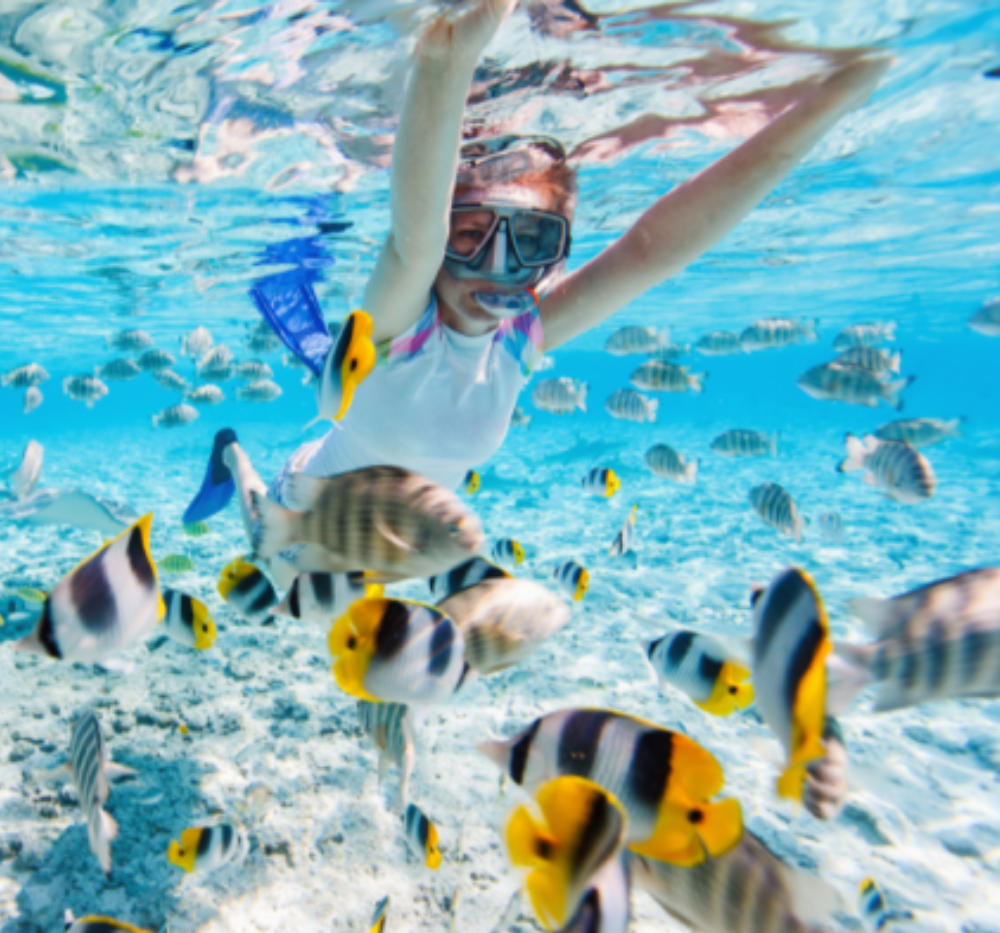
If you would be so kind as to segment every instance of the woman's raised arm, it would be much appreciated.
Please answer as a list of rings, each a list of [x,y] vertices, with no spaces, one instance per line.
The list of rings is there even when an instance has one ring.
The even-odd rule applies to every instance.
[[[443,259],[466,100],[479,57],[516,0],[481,0],[441,15],[430,24],[418,44],[393,149],[391,176],[391,230],[365,291],[363,308],[373,317],[375,342],[398,336],[417,319],[426,306],[432,286]]]
[[[547,352],[600,323],[651,288],[676,275],[727,235],[789,172],[841,118],[868,98],[889,66],[888,57],[863,57],[835,72],[811,92],[731,152],[656,201],[623,236],[580,269],[563,279],[541,305]]]

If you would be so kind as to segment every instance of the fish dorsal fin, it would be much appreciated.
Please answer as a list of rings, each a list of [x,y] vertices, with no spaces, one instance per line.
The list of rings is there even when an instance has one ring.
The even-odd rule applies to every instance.
[[[385,538],[396,546],[405,551],[411,553],[417,553],[418,549],[401,538],[389,527],[383,516],[377,514],[373,522],[376,528]]]
[[[323,479],[299,472],[292,475],[287,482],[285,489],[285,499],[288,507],[295,511],[306,512],[313,511],[317,503],[323,488]]]
[[[848,600],[848,606],[852,614],[861,619],[868,634],[875,638],[883,638],[888,636],[894,627],[894,616],[892,600],[874,597],[861,597]]]

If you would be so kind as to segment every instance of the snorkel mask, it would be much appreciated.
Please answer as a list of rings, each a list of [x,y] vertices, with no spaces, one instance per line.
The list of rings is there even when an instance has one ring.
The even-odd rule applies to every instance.
[[[568,257],[571,242],[569,221],[562,215],[521,206],[501,196],[494,200],[457,204],[452,208],[444,262],[444,269],[456,279],[489,281],[512,288],[514,292],[477,292],[473,296],[484,309],[499,316],[513,316],[525,311],[538,301],[533,289],[550,269]],[[462,147],[457,183],[474,188],[487,188],[513,181],[531,171],[543,169],[566,158],[560,143],[545,137],[507,136],[472,142]]]

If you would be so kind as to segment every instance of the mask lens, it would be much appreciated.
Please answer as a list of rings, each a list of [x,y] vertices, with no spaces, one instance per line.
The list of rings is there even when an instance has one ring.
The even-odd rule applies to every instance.
[[[453,211],[451,215],[448,242],[448,254],[458,259],[471,259],[480,251],[490,236],[496,224],[497,217],[493,211],[484,209]]]
[[[524,211],[516,214],[511,218],[511,230],[521,263],[536,265],[554,263],[563,257],[564,225],[557,218],[533,212]]]

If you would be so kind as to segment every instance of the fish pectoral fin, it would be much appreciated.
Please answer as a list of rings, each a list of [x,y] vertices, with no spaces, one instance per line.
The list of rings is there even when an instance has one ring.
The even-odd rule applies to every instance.
[[[136,770],[109,760],[105,766],[105,772],[108,779],[113,780],[126,777],[134,776],[138,774]]]
[[[137,663],[118,658],[110,658],[100,662],[97,662],[97,666],[108,672],[120,674],[126,676],[131,675],[134,671]]]
[[[394,544],[401,549],[411,553],[419,553],[419,549],[405,541],[390,529],[382,515],[375,515],[374,524],[376,528],[386,539]]]

